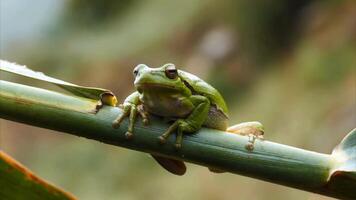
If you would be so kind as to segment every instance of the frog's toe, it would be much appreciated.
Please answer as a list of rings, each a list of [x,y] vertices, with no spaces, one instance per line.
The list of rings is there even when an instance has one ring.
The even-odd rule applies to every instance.
[[[149,124],[148,116],[149,116],[148,114],[144,109],[143,105],[138,105],[137,108],[138,113],[139,113],[142,118],[142,121],[145,126]]]
[[[166,139],[162,136],[160,136],[158,137],[160,144],[165,144],[166,143]]]
[[[128,131],[128,132],[125,133],[126,140],[127,139],[132,139],[133,137],[133,133],[132,133]]]
[[[112,122],[112,127],[115,129],[119,128],[122,121],[125,116],[126,115],[122,115],[120,116]]]
[[[245,145],[245,147],[248,151],[252,151],[254,148],[254,144],[253,143],[249,143]]]
[[[115,130],[116,129],[120,127],[120,123],[117,123],[115,120],[112,124],[112,126]]]
[[[181,143],[177,143],[176,142],[175,147],[177,150],[181,149],[182,145]]]
[[[143,123],[146,127],[149,123],[149,120],[147,119],[143,119]]]
[[[125,117],[129,116],[130,111],[131,109],[131,105],[127,105],[129,106],[124,107],[122,112],[112,123],[112,127],[115,128],[119,128],[121,123],[124,119]]]
[[[172,124],[167,130],[167,131],[160,136],[158,138],[161,144],[164,144],[165,143],[167,138],[178,128],[179,122],[178,120]]]

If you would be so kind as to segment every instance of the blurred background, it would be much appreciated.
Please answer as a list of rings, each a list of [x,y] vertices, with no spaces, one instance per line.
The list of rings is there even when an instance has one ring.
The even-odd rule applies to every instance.
[[[23,64],[54,77],[81,85],[111,89],[121,101],[134,90],[132,71],[135,65],[143,63],[153,66],[160,66],[168,62],[175,63],[179,68],[197,75],[216,87],[225,98],[230,110],[230,125],[244,121],[258,120],[266,126],[266,139],[318,152],[329,153],[356,124],[356,2],[352,0],[253,1],[249,0],[183,0],[179,1],[147,0],[100,1],[70,0],[63,1],[51,0],[0,0],[0,47],[1,59]],[[81,199],[91,200],[102,199],[212,199],[249,199],[253,200],[272,199],[332,199],[290,188],[236,175],[211,173],[204,167],[189,164],[187,174],[182,177],[173,176],[161,168],[148,155],[57,132],[8,121],[0,120],[0,147],[42,177],[71,192]]]

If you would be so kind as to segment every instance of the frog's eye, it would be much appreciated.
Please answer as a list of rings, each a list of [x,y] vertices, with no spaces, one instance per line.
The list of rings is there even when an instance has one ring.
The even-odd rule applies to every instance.
[[[177,78],[178,77],[178,73],[177,70],[174,65],[168,65],[165,70],[165,73],[168,78],[173,79]]]

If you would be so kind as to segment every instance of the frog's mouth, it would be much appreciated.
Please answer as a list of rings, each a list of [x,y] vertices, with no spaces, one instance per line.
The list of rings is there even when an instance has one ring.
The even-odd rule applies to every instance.
[[[178,88],[176,86],[172,85],[164,85],[156,83],[138,83],[140,84],[136,84],[136,88],[139,90],[152,89],[165,89],[178,90]]]

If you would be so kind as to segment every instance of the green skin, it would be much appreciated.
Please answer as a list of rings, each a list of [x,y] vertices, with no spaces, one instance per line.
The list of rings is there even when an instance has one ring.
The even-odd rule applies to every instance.
[[[227,108],[224,100],[218,91],[207,83],[194,75],[180,70],[177,70],[173,64],[167,64],[159,68],[151,68],[143,64],[139,64],[134,71],[135,79],[134,84],[137,91],[128,96],[123,103],[123,114],[114,121],[113,126],[117,127],[126,116],[129,116],[130,122],[126,136],[129,140],[133,135],[133,129],[137,114],[138,112],[143,119],[144,124],[148,124],[148,114],[160,116],[175,121],[164,134],[159,137],[160,142],[164,144],[166,140],[172,133],[177,132],[177,136],[175,145],[177,149],[181,147],[183,133],[193,133],[199,130],[202,126],[222,130],[226,130],[228,121]]]

